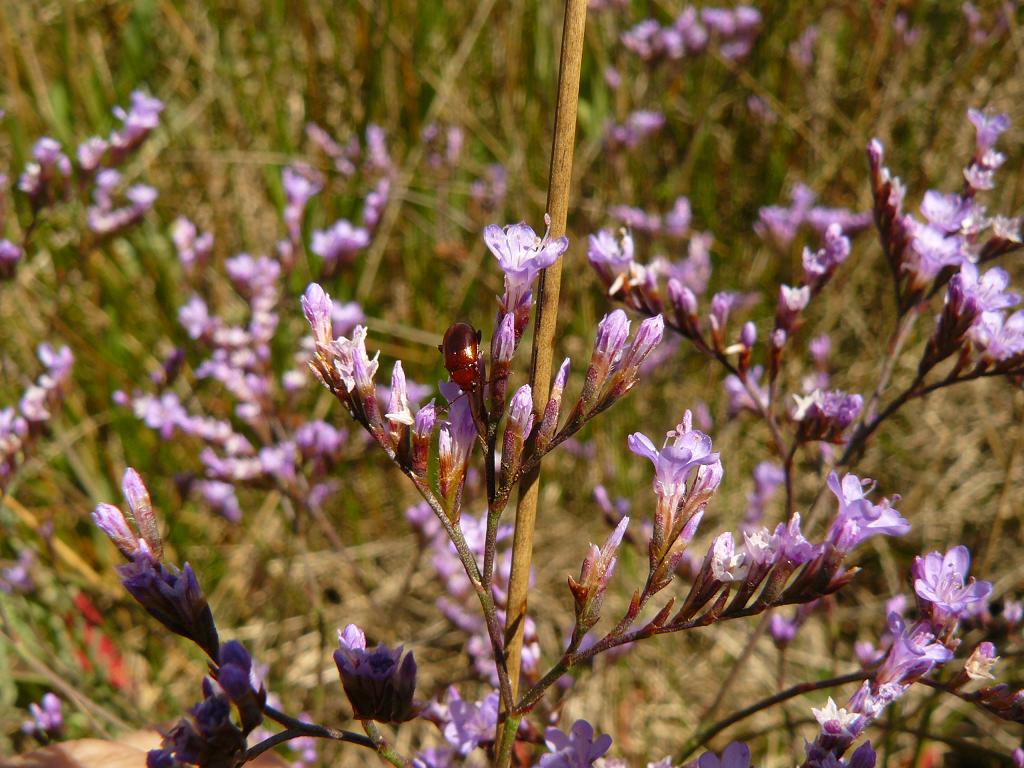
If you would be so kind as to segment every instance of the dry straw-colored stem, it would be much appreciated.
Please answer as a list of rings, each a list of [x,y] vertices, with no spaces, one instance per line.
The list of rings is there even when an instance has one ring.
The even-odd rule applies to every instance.
[[[566,0],[558,83],[558,89],[546,211],[550,216],[550,235],[557,238],[565,233],[572,174],[572,165],[587,5],[587,0]],[[531,564],[539,487],[539,462],[537,467],[522,479],[516,517],[506,625],[506,655],[513,697],[518,691],[524,620],[527,608],[528,577]],[[555,331],[557,316],[562,264],[560,259],[540,275],[530,382],[535,413],[542,417],[549,396]]]

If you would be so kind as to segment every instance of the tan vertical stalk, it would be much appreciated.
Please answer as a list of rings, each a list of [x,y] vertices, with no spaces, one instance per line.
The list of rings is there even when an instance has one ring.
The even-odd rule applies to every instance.
[[[566,0],[558,83],[558,90],[547,200],[551,238],[565,234],[571,182],[581,64],[583,50],[587,0]],[[506,625],[506,656],[513,696],[517,696],[523,637],[523,628],[527,607],[528,578],[532,556],[539,485],[539,467],[522,479],[516,517]],[[540,275],[530,382],[532,388],[534,411],[541,419],[549,397],[554,337],[557,319],[562,263],[561,258]]]

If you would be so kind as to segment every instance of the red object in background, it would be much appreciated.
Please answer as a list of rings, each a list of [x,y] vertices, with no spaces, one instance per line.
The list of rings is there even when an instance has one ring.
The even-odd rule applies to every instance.
[[[96,658],[102,665],[102,669],[111,685],[118,690],[126,690],[129,686],[129,680],[122,656],[110,638],[99,629],[102,623],[102,615],[86,593],[78,592],[73,599],[74,604],[85,623],[83,627],[79,627],[74,614],[68,614],[65,618],[65,625],[74,634],[79,632],[82,639],[82,647],[74,651],[76,658],[84,671],[93,671],[92,658]]]

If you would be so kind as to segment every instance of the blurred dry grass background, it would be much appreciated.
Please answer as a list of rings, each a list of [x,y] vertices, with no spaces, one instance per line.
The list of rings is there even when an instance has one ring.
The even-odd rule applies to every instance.
[[[443,369],[429,341],[457,318],[488,328],[501,279],[467,210],[469,183],[495,161],[508,169],[509,196],[499,220],[541,223],[561,12],[559,2],[368,0],[204,3],[199,0],[0,0],[0,106],[8,111],[0,132],[0,165],[17,175],[36,136],[48,134],[68,143],[111,128],[109,109],[140,85],[167,103],[163,126],[128,171],[160,190],[156,211],[131,236],[85,250],[54,221],[44,229],[14,283],[0,286],[0,404],[10,402],[36,370],[32,349],[44,338],[71,344],[79,362],[68,407],[0,507],[0,559],[13,559],[23,546],[39,548],[38,591],[28,599],[0,595],[0,754],[15,748],[25,705],[50,688],[66,699],[71,735],[97,735],[172,719],[196,698],[201,668],[197,655],[164,634],[121,594],[111,569],[116,555],[87,522],[96,500],[116,500],[119,474],[130,463],[147,478],[167,522],[170,548],[200,571],[223,634],[241,639],[270,668],[269,683],[292,710],[334,723],[346,710],[330,657],[336,627],[354,620],[377,639],[408,642],[421,664],[420,695],[435,695],[465,674],[463,639],[437,612],[428,569],[410,570],[417,546],[401,515],[411,496],[385,465],[372,459],[346,465],[333,522],[349,546],[346,560],[316,537],[293,536],[274,493],[244,496],[245,522],[234,527],[175,494],[174,475],[199,468],[189,446],[161,441],[110,402],[110,393],[141,381],[183,334],[174,318],[183,295],[166,229],[183,214],[216,234],[216,265],[237,251],[268,252],[280,233],[281,165],[309,156],[302,125],[314,120],[342,139],[383,124],[400,171],[391,222],[368,256],[329,285],[336,297],[364,302],[373,342],[421,382],[438,379]],[[1024,31],[1016,11],[1007,30],[986,44],[971,43],[957,2],[849,2],[763,3],[764,27],[752,56],[738,65],[712,54],[648,73],[615,43],[618,33],[651,13],[670,18],[678,4],[656,1],[591,16],[581,96],[577,176],[559,351],[581,361],[607,302],[585,264],[585,234],[608,223],[606,206],[623,203],[665,210],[678,194],[690,196],[696,227],[715,234],[713,288],[770,289],[799,266],[799,244],[778,255],[750,230],[759,206],[782,202],[795,181],[805,181],[826,204],[865,210],[869,203],[864,144],[878,135],[914,203],[928,186],[954,190],[974,138],[965,109],[986,106],[1012,115],[993,210],[1019,214],[1024,196]],[[722,716],[786,684],[853,669],[851,641],[878,635],[885,598],[905,589],[912,554],[963,541],[977,554],[977,573],[995,581],[997,596],[1021,592],[1023,394],[999,382],[981,382],[913,404],[883,429],[856,470],[904,497],[900,508],[915,526],[908,538],[867,547],[857,558],[866,571],[829,611],[810,621],[780,671],[777,651],[762,638],[723,690],[724,677],[758,628],[756,620],[655,640],[582,676],[562,722],[584,715],[615,738],[615,752],[634,761],[673,752],[711,710]],[[700,398],[710,403],[727,479],[704,524],[707,534],[737,525],[767,439],[758,424],[725,421],[719,372],[683,347],[633,396],[584,434],[594,458],[559,455],[544,472],[534,605],[547,658],[561,645],[570,607],[563,579],[606,531],[590,495],[596,483],[632,500],[637,515],[650,507],[649,467],[624,454],[624,435],[637,429],[657,437]],[[865,233],[807,326],[834,334],[838,387],[869,391],[876,378],[892,300],[877,244]],[[917,693],[877,733],[891,763],[981,765],[990,759],[958,743],[975,739],[1007,755],[1021,735],[953,701]],[[823,691],[750,719],[719,738],[752,737],[761,767],[793,765]],[[466,159],[443,190],[423,164],[417,137],[431,119],[460,125],[467,133]],[[609,158],[600,145],[604,123],[638,108],[664,109],[668,127],[632,156]],[[82,592],[101,608],[103,631],[123,654],[127,688],[112,686],[72,599]],[[811,22],[822,31],[810,76],[796,75],[786,50]],[[321,227],[357,208],[354,196],[323,194],[314,200],[306,228]],[[771,126],[756,121],[745,106],[751,94],[766,100],[779,119]],[[642,556],[625,555],[615,580],[624,587],[639,578]],[[821,479],[807,466],[798,485],[802,509],[813,499]],[[363,754],[327,745],[323,764],[358,764]],[[916,756],[918,728],[953,742]],[[921,36],[908,48],[892,29],[898,12]],[[628,75],[615,93],[602,80],[609,64]],[[312,272],[301,264],[290,288],[296,298]],[[302,323],[297,311],[281,323],[297,339]],[[908,357],[894,381],[910,381],[916,362]],[[397,744],[406,747],[424,731],[405,727]],[[55,526],[49,545],[38,534],[47,521]],[[1021,286],[1020,262],[1006,265]],[[625,587],[607,611],[625,604]],[[767,318],[771,300],[754,310]]]

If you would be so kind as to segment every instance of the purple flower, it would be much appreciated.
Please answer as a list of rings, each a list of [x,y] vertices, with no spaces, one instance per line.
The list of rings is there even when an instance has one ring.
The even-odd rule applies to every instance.
[[[943,194],[934,190],[928,190],[923,197],[920,209],[922,214],[932,227],[947,234],[954,234],[960,232],[973,211],[972,201],[955,194]]]
[[[461,396],[461,391],[456,383],[444,382],[440,385],[442,393],[449,401],[448,418],[441,425],[438,440],[439,472],[439,484],[443,496],[450,499],[460,485],[465,474],[469,456],[477,440],[477,430],[471,410],[469,398]]]
[[[353,259],[358,251],[368,246],[370,241],[369,233],[366,229],[355,227],[348,220],[340,219],[326,230],[317,230],[312,233],[311,251],[322,258],[325,268],[330,269],[349,262]]]
[[[838,707],[830,696],[827,705],[820,709],[812,708],[812,713],[819,724],[820,732],[814,743],[818,747],[838,755],[842,754],[848,747],[863,731],[869,720],[864,714]]]
[[[16,562],[12,565],[0,568],[0,593],[4,594],[19,593],[25,594],[34,591],[36,586],[31,576],[30,569],[36,558],[35,551],[26,548],[21,551]],[[0,469],[0,481],[2,481],[2,469]],[[0,434],[0,444],[4,438]]]
[[[111,134],[109,142],[111,148],[119,159],[123,157],[134,148],[138,147],[159,124],[159,117],[164,108],[163,102],[140,91],[133,91],[130,97],[130,105],[127,111],[120,107],[115,107],[113,113],[122,123],[121,128]]]
[[[483,235],[485,243],[498,262],[505,275],[505,292],[501,306],[504,313],[514,313],[517,317],[517,328],[520,332],[525,323],[520,324],[519,315],[528,310],[530,287],[540,271],[552,265],[568,248],[568,238],[564,236],[551,240],[546,233],[541,239],[525,221],[502,228],[492,224],[485,227]]]
[[[961,265],[959,274],[961,278],[963,290],[973,296],[980,312],[994,312],[1012,307],[1020,303],[1021,298],[1019,294],[1007,291],[1010,281],[1008,273],[999,267],[990,268],[981,276],[976,265],[968,261]]]
[[[992,583],[985,581],[966,580],[970,562],[970,553],[964,545],[958,545],[943,555],[938,552],[927,553],[923,558],[915,558],[913,568],[915,592],[920,599],[930,604],[933,616],[937,624],[960,617],[975,603],[986,600],[992,589]]]
[[[971,328],[970,335],[972,341],[984,360],[1002,362],[1016,357],[1024,352],[1024,310],[1019,310],[1007,316],[1002,312],[986,312],[981,315],[981,319]]]
[[[312,174],[296,166],[286,166],[282,172],[282,180],[286,201],[284,212],[284,218],[291,242],[297,244],[301,241],[301,225],[306,205],[311,198],[321,190],[322,184],[312,178]]]
[[[613,740],[606,733],[595,738],[593,726],[585,720],[577,720],[571,728],[568,735],[553,726],[545,731],[545,744],[551,752],[542,756],[538,764],[539,768],[590,768],[598,758],[602,757],[610,747]]]
[[[747,382],[746,386],[738,376],[731,374],[724,379],[723,384],[728,400],[728,409],[731,416],[746,410],[756,413],[762,412],[768,406],[768,393],[766,387],[759,383],[764,371],[763,366],[756,365],[746,372]]]
[[[820,547],[811,544],[802,534],[800,527],[800,514],[795,512],[787,523],[778,523],[773,535],[775,539],[777,550],[777,555],[780,560],[788,560],[797,566],[813,559],[819,554]]]
[[[357,719],[385,722],[404,722],[414,717],[413,700],[416,678],[416,665],[412,651],[402,658],[403,648],[399,646],[393,650],[381,643],[372,651],[367,651],[365,636],[357,626],[350,624],[343,631],[339,630],[339,649],[334,652],[334,658],[347,696]]]
[[[60,735],[64,725],[61,699],[51,692],[45,693],[39,703],[30,703],[29,709],[32,719],[24,722],[21,728],[22,732],[28,734],[36,734],[45,739],[53,739]]]
[[[67,188],[67,183],[71,173],[71,162],[62,151],[61,146],[56,140],[45,136],[36,142],[32,149],[33,162],[28,163],[19,179],[18,188],[28,196],[35,208],[39,208],[63,195]]]
[[[871,681],[872,700],[865,707],[856,694],[851,703],[857,702],[858,710],[876,716],[878,711],[893,700],[885,686],[890,685],[903,686],[913,682],[926,674],[937,664],[944,664],[953,657],[953,652],[942,643],[937,642],[930,623],[921,621],[908,628],[901,617],[894,613],[889,615],[889,631],[894,639],[888,654]],[[860,696],[868,696],[866,692]]]
[[[839,502],[839,510],[828,535],[828,541],[841,552],[848,553],[865,540],[875,535],[902,536],[910,530],[910,524],[890,504],[889,499],[884,499],[876,505],[866,498],[865,484],[870,491],[871,481],[864,481],[852,474],[845,475],[840,483],[838,475],[833,471],[828,478],[828,486]]]
[[[497,692],[491,693],[480,702],[474,703],[458,698],[453,687],[452,692],[454,698],[448,704],[448,721],[443,730],[445,739],[463,756],[467,755],[482,743],[493,742],[498,719],[499,705],[499,696]]]
[[[318,283],[311,283],[307,288],[301,300],[304,315],[312,330],[314,339],[317,344],[326,347],[330,345],[333,340],[332,325],[332,313],[334,306],[329,296]]]
[[[212,658],[216,658],[219,641],[211,612],[193,571],[187,562],[181,571],[173,566],[168,566],[156,561],[146,546],[141,546],[128,564],[117,567],[123,586],[149,613],[171,631],[193,641]]]
[[[1002,133],[1010,128],[1010,120],[1007,114],[988,115],[976,109],[969,109],[967,115],[970,122],[976,127],[976,156],[979,158],[983,157],[992,149]]]
[[[963,242],[959,236],[949,236],[941,230],[910,218],[910,247],[907,252],[907,258],[901,268],[910,275],[911,289],[923,289],[934,279],[943,268],[950,266],[959,266],[966,261]]]
[[[184,217],[178,217],[171,225],[171,237],[178,255],[179,260],[186,272],[191,273],[204,264],[211,254],[213,245],[213,234],[208,232],[200,235],[194,223]]]
[[[769,619],[768,632],[777,648],[784,648],[790,644],[795,638],[798,628],[796,622],[787,619],[778,613],[772,613]]]
[[[588,237],[588,259],[605,284],[611,286],[609,293],[616,293],[634,266],[634,245],[632,237],[627,230],[621,230],[618,237],[608,230],[603,229]]]
[[[804,282],[815,290],[819,290],[821,286],[848,257],[850,253],[850,241],[843,233],[841,226],[837,223],[831,223],[826,230],[822,249],[813,252],[805,248],[803,254]]]
[[[8,240],[4,239],[0,239],[0,280],[5,279],[10,279],[15,273],[18,262],[21,260],[23,253],[21,248]]]
[[[723,750],[720,757],[712,752],[706,752],[697,760],[697,768],[750,768],[750,749],[745,743],[733,741]]]
[[[229,483],[213,480],[203,480],[198,485],[198,491],[208,505],[219,513],[226,519],[234,523],[240,522],[242,517],[242,511],[235,491],[235,487]]]
[[[115,544],[129,562],[117,567],[123,586],[151,615],[172,631],[195,642],[212,658],[216,659],[219,642],[209,607],[190,566],[186,563],[182,570],[162,564],[162,544],[148,491],[136,472],[130,468],[125,471],[122,488],[131,512],[131,525],[119,508],[100,503],[92,514],[94,522]]]
[[[688,410],[681,425],[668,434],[660,452],[648,437],[640,433],[631,434],[627,440],[628,447],[633,453],[649,459],[656,469],[652,488],[659,499],[659,506],[664,505],[666,509],[675,511],[686,492],[689,480],[694,471],[706,466],[721,465],[719,453],[711,451],[712,441],[708,435],[690,428],[692,416]],[[674,442],[669,445],[670,438]]]
[[[109,147],[108,142],[99,137],[91,137],[80,143],[76,152],[79,168],[85,173],[92,173],[99,167]]]
[[[807,441],[820,440],[830,442],[842,442],[844,431],[855,421],[863,406],[863,397],[858,394],[848,394],[838,390],[825,391],[817,389],[807,396],[793,395],[797,405],[792,417],[800,423],[800,438]]]

